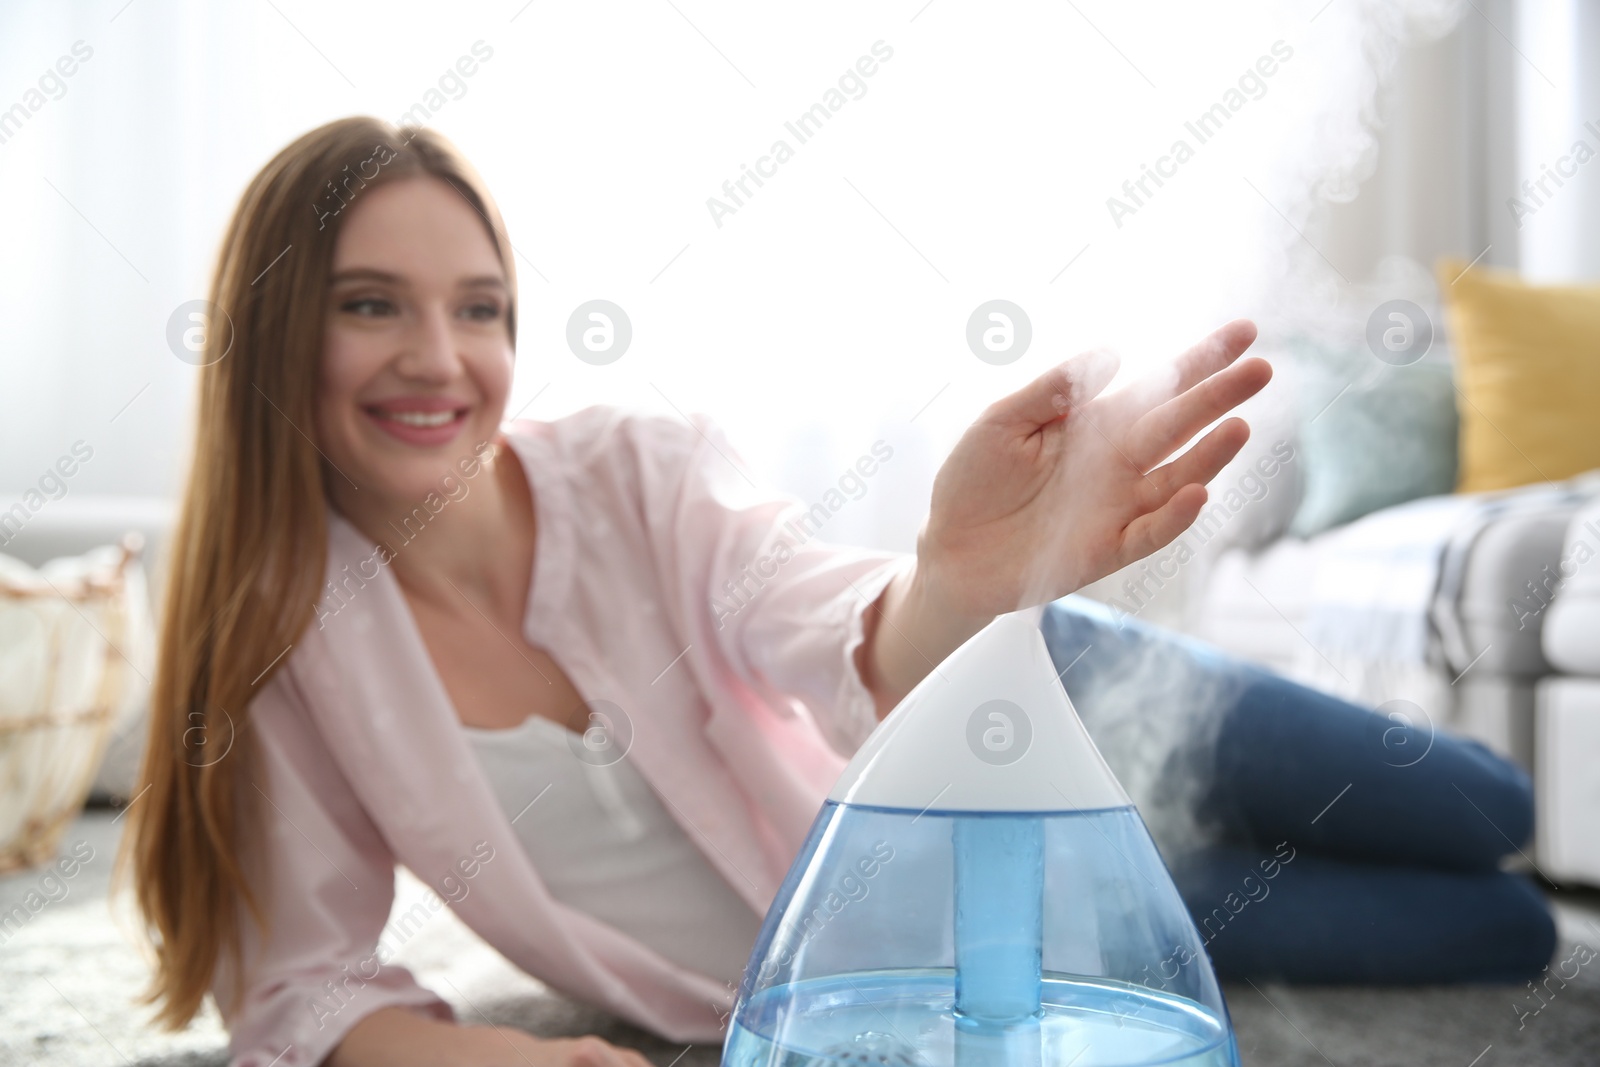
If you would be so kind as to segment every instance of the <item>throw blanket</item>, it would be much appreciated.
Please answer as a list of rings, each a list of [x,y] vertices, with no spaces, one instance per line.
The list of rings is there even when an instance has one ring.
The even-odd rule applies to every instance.
[[[1572,511],[1600,495],[1600,472],[1591,472],[1568,481],[1479,494],[1428,497],[1380,511],[1325,535],[1317,552],[1305,625],[1307,641],[1333,659],[1441,666],[1454,671],[1464,670],[1483,650],[1469,647],[1458,610],[1469,557],[1483,530],[1508,517],[1553,510]],[[1538,579],[1537,567],[1530,566],[1529,579]]]

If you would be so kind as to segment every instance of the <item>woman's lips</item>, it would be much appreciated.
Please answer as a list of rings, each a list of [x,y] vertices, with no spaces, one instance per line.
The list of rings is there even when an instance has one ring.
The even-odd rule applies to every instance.
[[[371,421],[390,435],[406,443],[418,446],[435,446],[447,443],[455,438],[461,430],[470,412],[470,408],[432,402],[394,405],[367,405],[362,409]]]

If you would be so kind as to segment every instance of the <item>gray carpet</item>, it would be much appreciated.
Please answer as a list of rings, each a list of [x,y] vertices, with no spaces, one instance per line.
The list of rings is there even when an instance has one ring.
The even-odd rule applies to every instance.
[[[92,809],[68,832],[67,847],[94,851],[75,877],[44,886],[42,870],[0,879],[0,912],[37,891],[43,904],[17,929],[0,929],[0,1063],[161,1067],[220,1067],[226,1063],[224,1030],[210,1009],[181,1034],[165,1034],[149,1027],[133,999],[145,980],[146,966],[123,932],[128,923],[125,901],[108,903],[107,891],[114,848],[121,825],[114,812]],[[1563,988],[1553,979],[1540,1012],[1522,1015],[1539,1005],[1526,987],[1338,988],[1232,985],[1226,990],[1245,1067],[1388,1067],[1482,1067],[1591,1065],[1600,1062],[1600,959],[1594,960]],[[617,1043],[639,1048],[656,1064],[689,1067],[718,1064],[719,1049],[670,1044],[554,995],[504,961],[445,910],[405,942],[396,957],[454,1004],[461,1021],[487,1021],[544,1035],[600,1034]],[[1564,959],[1577,941],[1600,947],[1600,894],[1558,893],[1554,897],[1561,920]],[[404,878],[399,888],[403,907],[421,887]]]

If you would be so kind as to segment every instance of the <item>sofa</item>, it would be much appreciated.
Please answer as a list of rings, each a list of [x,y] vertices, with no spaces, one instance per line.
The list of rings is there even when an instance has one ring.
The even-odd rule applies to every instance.
[[[1379,368],[1363,345],[1298,341],[1264,331],[1256,350],[1275,362],[1275,381],[1242,411],[1254,431],[1245,449],[1209,486],[1211,500],[1195,526],[1172,546],[1087,588],[1084,592],[1139,620],[1176,629],[1324,691],[1376,708],[1398,721],[1474,738],[1531,773],[1539,807],[1535,842],[1521,861],[1555,884],[1600,885],[1600,468],[1550,481],[1457,493],[1458,373],[1456,352],[1445,338],[1412,369]],[[1329,482],[1346,481],[1344,511],[1326,507]],[[1377,754],[1397,766],[1425,752]],[[1366,449],[1369,465],[1337,453]]]
[[[1600,555],[1600,503],[1581,509],[1568,524],[1555,570],[1559,583],[1546,612],[1541,634],[1541,650],[1552,671],[1535,682],[1533,708],[1537,802],[1541,815],[1536,856],[1544,873],[1559,882],[1569,880],[1593,885],[1600,884],[1600,755],[1600,563],[1590,562]]]
[[[1257,549],[1231,547],[1218,555],[1188,626],[1193,634],[1236,654],[1259,661],[1310,685],[1414,719],[1416,708],[1433,728],[1471,737],[1522,766],[1534,778],[1539,815],[1531,864],[1551,882],[1600,885],[1600,652],[1600,567],[1567,566],[1570,577],[1550,583],[1580,541],[1600,547],[1600,507],[1562,504],[1497,520],[1479,533],[1468,557],[1460,589],[1449,604],[1475,655],[1445,652],[1429,664],[1329,661],[1306,641],[1309,580],[1331,540],[1283,538]],[[1546,608],[1528,588],[1548,595]]]

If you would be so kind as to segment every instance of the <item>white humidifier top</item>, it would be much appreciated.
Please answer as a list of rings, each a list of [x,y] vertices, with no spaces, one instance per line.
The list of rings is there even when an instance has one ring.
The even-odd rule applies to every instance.
[[[1042,607],[1002,614],[957,649],[908,694],[861,747],[834,786],[829,800],[848,804],[919,811],[1056,812],[1100,810],[1130,805],[1129,799],[1095,747],[1071,705],[1039,629]]]

